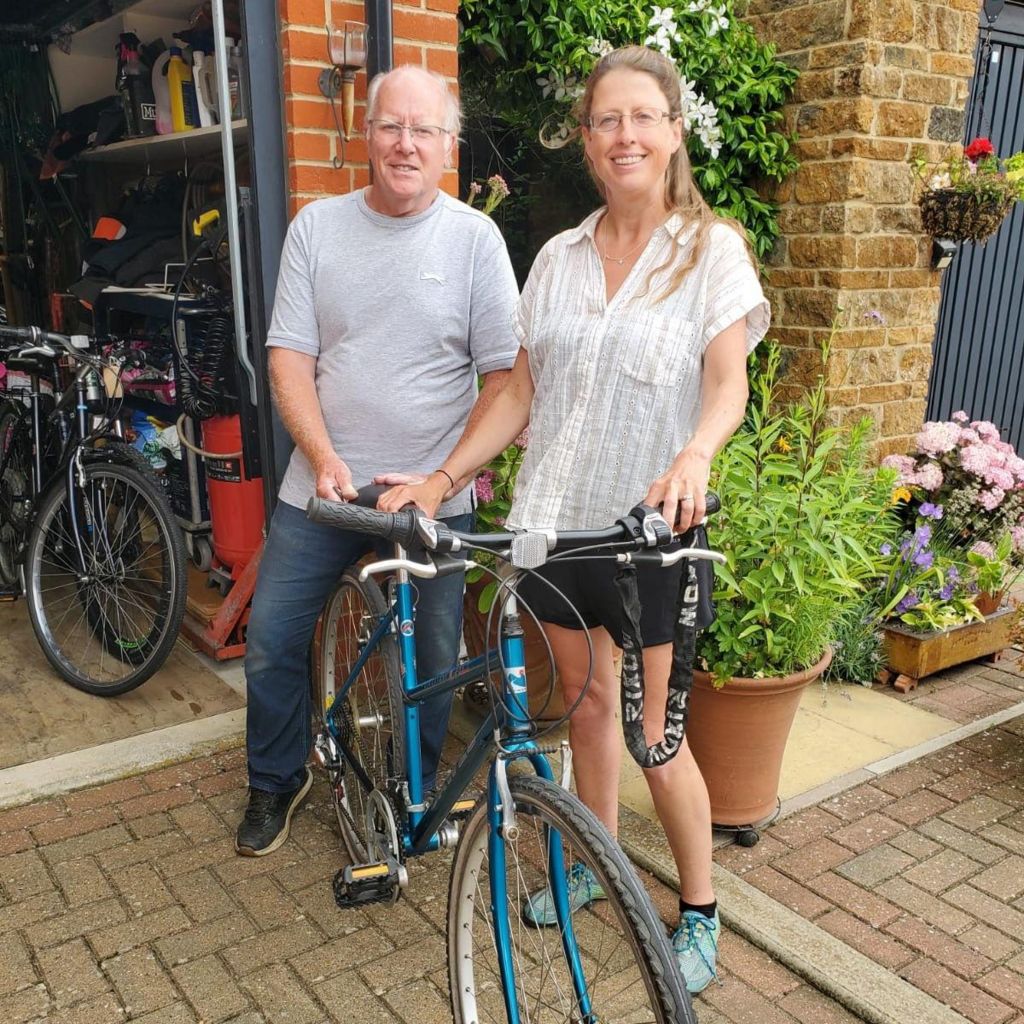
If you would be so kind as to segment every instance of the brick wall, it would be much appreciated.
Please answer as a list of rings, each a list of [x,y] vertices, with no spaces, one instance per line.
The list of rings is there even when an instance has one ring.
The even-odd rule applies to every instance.
[[[356,133],[346,144],[346,166],[337,170],[332,166],[332,157],[341,155],[329,101],[321,95],[317,84],[319,73],[328,65],[325,25],[330,12],[336,24],[345,20],[366,21],[363,4],[333,0],[280,0],[281,40],[283,56],[288,168],[292,213],[311,200],[327,195],[344,193],[369,184],[365,139],[361,136],[367,81],[363,72],[356,79]],[[394,64],[415,64],[438,72],[456,83],[458,70],[456,49],[458,0],[411,0],[393,5]],[[442,186],[454,194],[458,188],[456,171],[447,171]]]
[[[794,99],[787,109],[787,125],[799,134],[800,171],[778,190],[783,238],[770,262],[770,296],[774,310],[775,335],[789,350],[790,379],[797,383],[814,371],[815,361],[809,348],[824,335],[837,308],[844,310],[829,373],[831,409],[836,420],[869,415],[877,422],[883,452],[903,450],[923,418],[941,275],[930,270],[931,239],[922,234],[909,158],[920,147],[934,159],[960,138],[978,28],[979,0],[751,0],[750,19],[761,38],[774,41],[785,58],[802,70]]]

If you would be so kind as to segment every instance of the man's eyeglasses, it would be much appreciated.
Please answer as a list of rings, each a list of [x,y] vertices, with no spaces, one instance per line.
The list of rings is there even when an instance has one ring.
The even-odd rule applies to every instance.
[[[400,139],[403,132],[407,130],[413,140],[419,142],[438,139],[442,134],[448,134],[447,129],[437,126],[424,124],[404,125],[388,120],[373,119],[369,122],[372,127],[373,131],[389,141],[396,141]]]
[[[616,130],[622,122],[623,118],[629,118],[634,128],[642,130],[651,129],[661,124],[664,119],[673,117],[672,113],[654,108],[642,108],[629,113],[608,112],[594,115],[589,120],[590,127],[597,132],[607,133]]]

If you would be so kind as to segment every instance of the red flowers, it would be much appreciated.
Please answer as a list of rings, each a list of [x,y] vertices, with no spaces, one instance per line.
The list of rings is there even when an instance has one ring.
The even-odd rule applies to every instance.
[[[994,148],[991,142],[988,138],[978,137],[964,149],[964,156],[973,163],[975,163],[984,157],[993,156],[995,152]]]

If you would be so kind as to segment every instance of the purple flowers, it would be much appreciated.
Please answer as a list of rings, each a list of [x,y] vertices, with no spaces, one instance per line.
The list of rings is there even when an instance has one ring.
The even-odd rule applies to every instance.
[[[887,556],[891,555],[893,549],[891,544],[885,541],[880,547],[880,552],[883,556]]]
[[[902,614],[914,607],[920,603],[918,595],[914,591],[910,591],[904,597],[896,606],[895,610],[896,614]]]
[[[930,550],[924,549],[917,551],[913,558],[914,564],[924,569],[930,568],[934,561],[934,554]]]
[[[944,513],[943,506],[929,502],[924,502],[918,509],[918,513],[921,517],[938,521],[942,519]]]

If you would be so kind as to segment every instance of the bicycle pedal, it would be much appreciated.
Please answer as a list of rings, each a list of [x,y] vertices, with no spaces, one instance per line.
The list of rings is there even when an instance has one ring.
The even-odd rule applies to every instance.
[[[466,799],[461,799],[455,802],[448,815],[448,820],[464,820],[468,818],[473,809],[476,805],[477,800],[470,798]]]
[[[342,909],[355,909],[373,903],[396,900],[401,888],[401,867],[396,861],[390,859],[382,862],[349,865],[337,872],[333,881],[333,888],[336,904]]]

